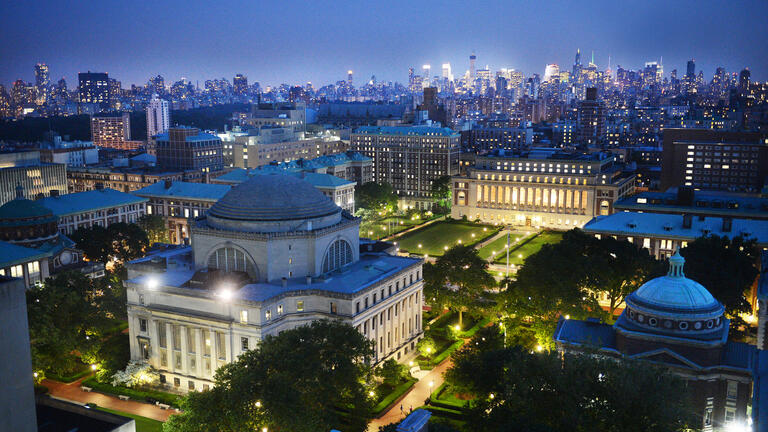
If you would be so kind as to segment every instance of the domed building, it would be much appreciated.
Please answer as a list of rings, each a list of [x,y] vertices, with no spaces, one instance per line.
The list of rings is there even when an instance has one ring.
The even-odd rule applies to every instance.
[[[264,337],[320,319],[338,319],[350,324],[375,343],[375,360],[379,362],[391,358],[403,361],[414,354],[415,344],[421,337],[422,272],[420,259],[395,256],[379,251],[378,244],[359,242],[359,221],[310,184],[299,177],[276,174],[256,175],[231,189],[202,216],[190,221],[190,245],[162,250],[128,264],[128,312],[132,359],[145,359],[161,372],[161,381],[176,391],[201,390],[212,385],[215,370],[258,344]]]
[[[22,186],[18,185],[16,189],[16,198],[0,206],[0,276],[9,276],[24,279],[25,286],[29,287],[40,283],[52,274],[62,270],[87,267],[86,273],[95,274],[100,270],[103,275],[103,266],[97,264],[98,270],[82,262],[83,252],[75,248],[73,242],[58,231],[58,217],[54,215],[53,211],[39,203],[25,198]]]
[[[727,430],[731,425],[747,424],[747,406],[752,396],[753,364],[757,349],[751,344],[728,341],[729,321],[724,314],[724,306],[701,284],[686,277],[684,273],[685,260],[678,252],[670,257],[668,275],[649,280],[625,299],[626,307],[614,325],[610,326],[595,319],[581,320],[561,319],[553,336],[559,351],[596,350],[604,355],[621,358],[639,359],[666,367],[672,372],[685,378],[694,403],[702,414],[702,431]]]

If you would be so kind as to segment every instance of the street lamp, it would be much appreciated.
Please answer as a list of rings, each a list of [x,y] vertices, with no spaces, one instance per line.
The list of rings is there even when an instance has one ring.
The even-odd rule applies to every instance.
[[[148,289],[153,290],[157,288],[159,284],[157,278],[153,277],[149,277],[147,281],[146,280],[146,285]]]

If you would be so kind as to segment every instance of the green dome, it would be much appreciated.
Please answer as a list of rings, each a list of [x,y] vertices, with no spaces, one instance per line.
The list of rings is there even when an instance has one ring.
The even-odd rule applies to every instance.
[[[17,189],[17,194],[16,198],[0,206],[0,226],[8,226],[29,225],[32,219],[35,224],[53,222],[58,222],[52,211],[41,204],[23,197],[23,189],[19,186]]]

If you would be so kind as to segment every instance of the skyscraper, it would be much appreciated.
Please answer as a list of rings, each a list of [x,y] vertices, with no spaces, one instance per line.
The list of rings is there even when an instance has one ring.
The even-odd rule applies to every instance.
[[[693,79],[695,76],[695,61],[696,60],[692,59],[687,62],[686,75],[687,78]]]
[[[470,63],[470,80],[474,80],[476,73],[475,62],[476,64],[476,56],[474,52],[470,55],[469,59]]]
[[[35,85],[37,92],[37,104],[40,105],[44,104],[47,100],[49,95],[50,89],[49,74],[49,70],[47,65],[43,63],[38,63],[35,67]]]
[[[353,72],[352,70],[348,70],[347,84],[351,89],[353,86]]]
[[[105,110],[109,109],[110,96],[109,89],[109,79],[107,73],[96,73],[88,71],[88,72],[78,74],[79,87],[78,89],[80,105],[78,109],[82,114],[83,110],[82,104],[97,104],[100,110]]]
[[[545,69],[544,80],[544,81],[548,81],[552,79],[553,78],[559,78],[559,76],[560,70],[558,65],[556,64],[547,64]]]
[[[453,79],[451,71],[451,67],[450,63],[443,63],[442,66],[442,77],[447,80],[452,81]]]
[[[169,112],[169,105],[167,101],[159,98],[157,94],[155,94],[147,107],[146,115],[147,117],[147,139],[150,140],[151,138],[168,130],[170,121]]]
[[[223,148],[221,139],[215,135],[200,132],[198,128],[184,127],[172,127],[165,133],[161,134],[156,137],[157,166],[169,169],[188,170],[193,170],[205,172],[213,172],[220,171],[223,166]]]
[[[603,144],[606,137],[605,114],[605,107],[602,101],[597,99],[597,88],[587,88],[586,93],[586,99],[579,102],[578,111],[578,117],[580,133],[580,140],[579,145],[586,148],[598,146]]]
[[[143,143],[140,141],[130,141],[130,118],[128,113],[121,114],[98,114],[91,117],[91,134],[94,145],[101,147],[126,150],[132,150],[137,148]]]
[[[237,74],[233,79],[233,90],[235,94],[240,95],[246,95],[248,88],[248,82],[247,77],[241,74]]]
[[[428,63],[422,66],[424,77],[422,84],[424,88],[429,87],[430,85],[430,77],[431,67]]]

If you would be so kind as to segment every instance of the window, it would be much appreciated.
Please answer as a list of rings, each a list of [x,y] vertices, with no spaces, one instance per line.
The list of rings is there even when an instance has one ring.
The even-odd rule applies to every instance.
[[[180,387],[180,378],[174,378],[174,386],[176,387]]]
[[[196,390],[195,389],[195,385],[194,381],[190,380],[188,382],[188,389],[192,391]]]
[[[267,309],[265,312],[265,318],[267,321],[271,319],[271,310]]]
[[[330,302],[330,313],[333,314],[337,314],[337,306],[335,302]]]
[[[277,306],[277,312],[278,316],[282,315],[283,313],[283,305],[281,304]]]
[[[353,256],[351,246],[344,240],[337,240],[332,243],[325,255],[323,262],[323,272],[326,273],[335,270],[352,262]]]
[[[304,301],[297,301],[296,306],[297,311],[301,312],[304,311]]]
[[[246,310],[241,310],[240,313],[240,322],[243,324],[247,324],[248,322],[248,311]]]
[[[147,320],[142,318],[139,318],[140,331],[143,332],[147,332]]]
[[[225,334],[221,332],[216,332],[216,340],[217,344],[216,345],[217,355],[219,359],[224,360],[226,359],[226,347]]]
[[[158,341],[158,345],[162,348],[166,348],[167,346],[167,336],[165,323],[161,322],[158,322],[157,325]]]
[[[241,350],[244,351],[248,351],[249,349],[249,338],[247,337],[241,337]]]
[[[212,253],[208,259],[208,267],[210,268],[223,270],[229,272],[239,271],[240,272],[245,272],[252,277],[257,277],[257,273],[256,268],[251,259],[244,254],[241,250],[230,247],[224,247],[226,248],[221,248]]]
[[[144,299],[144,295],[143,294],[139,294],[139,303],[140,305],[144,305],[145,303]]]

